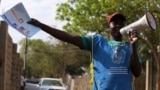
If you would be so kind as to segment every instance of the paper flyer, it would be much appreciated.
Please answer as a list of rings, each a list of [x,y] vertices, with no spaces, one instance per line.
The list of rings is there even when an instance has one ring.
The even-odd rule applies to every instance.
[[[31,19],[22,3],[18,3],[18,4],[14,6],[14,7],[10,9],[6,12],[3,14],[2,13],[2,17],[5,22],[16,30],[20,32],[20,33],[24,35],[28,38],[30,38],[39,31],[40,31],[40,28],[34,26],[27,23],[30,19]]]

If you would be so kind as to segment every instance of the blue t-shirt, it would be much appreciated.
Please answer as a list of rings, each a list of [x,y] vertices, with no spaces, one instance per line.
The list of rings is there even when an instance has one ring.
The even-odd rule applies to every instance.
[[[93,86],[94,90],[132,90],[132,75],[130,67],[130,63],[131,51],[130,45],[128,42],[124,42],[110,41],[103,37],[99,35],[95,35],[95,36],[82,37],[82,39],[84,47],[83,49],[85,50],[89,50],[92,52],[93,52],[94,73],[94,84]],[[92,49],[93,47],[93,51]]]

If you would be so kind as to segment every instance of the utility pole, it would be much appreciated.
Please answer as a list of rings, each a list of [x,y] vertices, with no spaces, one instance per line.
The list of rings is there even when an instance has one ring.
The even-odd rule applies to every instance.
[[[23,70],[24,77],[25,79],[26,75],[26,66],[27,54],[28,44],[28,40],[26,35],[25,42],[24,55],[24,61],[23,68],[24,72]]]

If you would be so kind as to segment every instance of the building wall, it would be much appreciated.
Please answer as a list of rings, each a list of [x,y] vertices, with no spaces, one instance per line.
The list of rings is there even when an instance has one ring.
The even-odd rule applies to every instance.
[[[17,46],[12,41],[12,39],[8,33],[8,26],[5,22],[1,21],[0,24],[0,90],[20,90],[20,79],[22,63],[22,60],[19,55],[16,51],[17,51]]]

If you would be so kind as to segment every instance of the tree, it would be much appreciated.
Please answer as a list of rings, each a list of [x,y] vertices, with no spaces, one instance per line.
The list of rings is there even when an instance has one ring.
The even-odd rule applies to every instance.
[[[28,73],[28,77],[34,76],[37,77],[62,77],[64,78],[67,73],[68,73],[72,75],[80,75],[86,71],[81,67],[87,68],[89,66],[90,60],[89,52],[84,51],[80,50],[76,47],[72,45],[67,43],[61,42],[59,44],[55,45],[50,44],[50,41],[43,42],[42,40],[38,40],[34,39],[32,40],[28,40],[27,54],[26,67]],[[21,40],[20,44],[22,45],[21,49],[20,50],[22,58],[24,56],[25,44],[25,40]]]
[[[106,19],[108,15],[114,12],[119,12],[124,14],[125,16],[126,14],[127,22],[125,23],[129,24],[133,22],[138,20],[140,18],[148,11],[152,12],[156,19],[157,23],[157,24],[159,27],[159,22],[160,14],[159,16],[160,6],[160,1],[158,0],[112,0],[69,0],[68,2],[60,4],[57,10],[57,19],[64,21],[67,21],[67,24],[62,28],[68,32],[77,33],[75,34],[85,35],[90,32],[97,32],[98,30],[98,33],[103,34],[103,32],[106,32],[107,28],[106,29],[107,25]],[[141,40],[139,43],[140,47],[139,51],[141,56],[145,56],[142,58],[150,58],[144,52],[151,50],[155,60],[157,65],[157,85],[157,90],[159,90],[158,87],[159,85],[160,87],[160,77],[159,79],[160,71],[160,66],[159,68],[160,63],[159,61],[160,59],[159,54],[157,51],[157,46],[160,45],[160,32],[158,27],[155,32],[147,30],[139,31],[141,38]],[[142,32],[143,34],[142,36],[141,34]],[[108,34],[105,35],[108,36]]]
[[[42,40],[29,40],[28,38],[27,43],[28,41],[27,46],[28,46],[27,49],[26,64],[26,68],[28,72],[28,75],[30,78],[33,74],[36,77],[44,76],[48,74],[50,69],[48,69],[49,67],[48,62],[49,64],[50,57],[47,52],[47,51],[42,52],[40,51],[42,47],[45,51],[48,47],[49,49],[49,45],[44,43]],[[24,41],[26,40],[22,39],[20,43],[22,47],[21,48],[20,50],[22,58],[24,55],[24,53],[23,53],[26,47],[25,48],[25,43]]]

